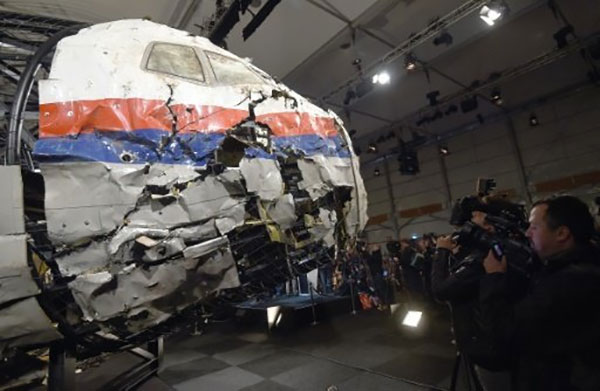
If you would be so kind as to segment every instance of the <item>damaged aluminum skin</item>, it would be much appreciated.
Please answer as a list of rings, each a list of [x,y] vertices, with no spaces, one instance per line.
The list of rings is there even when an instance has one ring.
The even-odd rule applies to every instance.
[[[0,214],[7,218],[0,220],[0,246],[2,257],[0,264],[0,359],[10,356],[10,352],[16,348],[48,343],[62,337],[40,305],[37,298],[41,292],[40,287],[33,278],[33,272],[28,261],[28,236],[25,232],[23,217],[23,190],[20,166],[1,166],[0,171],[0,178],[7,184],[12,184],[1,197]],[[39,266],[35,258],[31,260],[34,267]]]
[[[342,123],[334,113],[318,107],[244,60],[210,43],[207,39],[144,20],[124,20],[92,26],[58,42],[49,78],[40,82],[40,137],[33,152],[44,179],[47,235],[54,248],[53,256],[60,278],[47,279],[64,283],[74,302],[67,316],[71,327],[97,326],[100,330],[126,340],[177,316],[187,308],[214,299],[233,302],[266,292],[279,283],[329,262],[339,249],[354,241],[367,222],[367,201],[358,161]]]

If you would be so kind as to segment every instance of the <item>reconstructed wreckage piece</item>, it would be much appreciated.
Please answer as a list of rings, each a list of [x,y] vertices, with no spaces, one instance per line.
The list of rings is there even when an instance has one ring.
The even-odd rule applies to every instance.
[[[91,325],[114,338],[126,338],[158,325],[189,307],[212,297],[239,300],[264,292],[298,273],[306,272],[331,259],[337,249],[353,239],[366,223],[366,195],[357,160],[340,119],[333,112],[321,109],[250,64],[203,38],[148,21],[126,20],[92,26],[58,42],[49,78],[39,82],[40,110],[40,137],[33,150],[45,182],[45,211],[48,235],[54,250],[48,267],[38,275],[44,286],[64,284],[74,303],[57,310],[71,329]],[[6,307],[0,311],[1,338],[6,342],[7,331],[39,323],[38,312]],[[15,246],[25,246],[23,236],[10,237]],[[36,289],[23,287],[23,297],[31,297]],[[15,261],[14,269],[25,268],[26,263]],[[11,310],[15,315],[7,322],[5,317]],[[7,294],[1,285],[0,300]],[[27,299],[16,305],[28,306]]]

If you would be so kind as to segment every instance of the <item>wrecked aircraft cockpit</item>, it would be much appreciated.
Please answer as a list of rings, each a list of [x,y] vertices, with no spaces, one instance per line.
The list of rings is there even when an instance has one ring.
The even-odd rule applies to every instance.
[[[0,358],[12,348],[40,342],[40,334],[27,328],[41,313],[54,332],[39,328],[46,342],[59,337],[73,338],[91,354],[144,337],[192,307],[207,300],[234,302],[257,296],[284,281],[332,260],[337,250],[353,240],[366,223],[366,194],[349,138],[338,116],[318,107],[242,59],[210,43],[207,39],[143,20],[125,20],[92,26],[61,40],[56,47],[49,78],[39,82],[39,137],[33,153],[44,181],[44,212],[47,232],[28,237],[32,273],[37,286],[20,285],[35,292],[0,309],[0,318],[11,312],[11,322],[1,322]]]

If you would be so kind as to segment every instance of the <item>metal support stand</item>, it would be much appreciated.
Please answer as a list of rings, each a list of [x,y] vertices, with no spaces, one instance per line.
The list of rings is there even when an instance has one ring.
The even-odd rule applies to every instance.
[[[144,359],[144,361],[124,374],[118,376],[104,386],[99,390],[104,391],[114,391],[112,390],[125,391],[133,390],[151,377],[156,375],[160,369],[163,361],[164,340],[162,335],[155,340],[148,343],[147,350],[137,347],[128,351]]]
[[[460,365],[461,361],[464,365],[467,382],[468,390],[484,391],[483,387],[480,382],[476,372],[473,365],[467,357],[463,355],[458,351],[457,354],[454,365],[449,391],[457,391],[457,387],[458,377]]]
[[[70,355],[66,347],[65,342],[61,340],[51,344],[49,354],[48,379],[48,391],[54,391],[75,390],[75,370],[76,362],[75,358]]]
[[[313,318],[313,321],[311,325],[314,326],[318,324],[316,317],[315,303],[314,301],[313,290],[314,290],[312,282],[309,282],[309,287],[311,302],[311,306]]]
[[[190,335],[194,336],[198,336],[203,334],[204,333],[204,329],[203,328],[199,328],[199,322],[204,320],[205,319],[201,316],[205,313],[203,305],[200,312],[197,307],[194,312],[195,312],[194,324],[193,329]]]
[[[354,290],[354,281],[351,277],[349,280],[350,285],[351,299],[352,311],[352,315],[356,315],[357,313],[355,305],[354,297],[355,299]]]

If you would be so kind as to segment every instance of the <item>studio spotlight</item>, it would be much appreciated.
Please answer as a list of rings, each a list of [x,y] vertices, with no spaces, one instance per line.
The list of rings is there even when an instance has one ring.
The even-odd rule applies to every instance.
[[[477,96],[473,96],[463,100],[460,104],[462,112],[465,113],[476,110],[478,106]]]
[[[356,93],[353,89],[349,88],[346,92],[344,99],[343,104],[347,106],[348,105],[355,99],[357,98]]]
[[[503,104],[503,101],[501,92],[499,88],[495,88],[492,90],[491,97],[492,101],[497,105],[499,106]]]
[[[453,104],[449,106],[445,113],[446,116],[450,115],[457,112],[458,111],[458,107],[455,105]]]
[[[531,127],[535,127],[539,125],[539,121],[538,118],[535,113],[532,113],[529,118],[529,124]]]
[[[268,326],[269,330],[278,325],[281,320],[282,312],[281,313],[281,308],[282,307],[278,306],[267,307],[267,318]]]
[[[484,22],[490,26],[492,26],[505,14],[507,10],[507,6],[501,1],[491,1],[482,7],[480,11],[480,17]]]
[[[376,176],[377,177],[381,175],[381,173],[379,169],[377,167],[374,171],[374,176]]]
[[[418,174],[420,170],[417,155],[415,150],[411,149],[407,149],[399,156],[400,166],[400,173],[403,175],[414,175]]]
[[[449,155],[450,153],[450,152],[447,146],[443,145],[439,146],[439,151],[440,155],[445,156]]]
[[[406,70],[411,71],[416,69],[417,63],[415,56],[411,53],[409,52],[405,57],[405,63],[404,61],[405,68]]]
[[[435,46],[440,46],[438,45],[444,44],[447,46],[451,45],[453,42],[453,37],[447,32],[443,32],[442,34],[435,38],[434,38],[433,42]]]
[[[377,153],[378,149],[376,144],[374,143],[369,143],[368,148],[368,152],[371,153]]]
[[[389,84],[391,79],[389,73],[385,71],[375,74],[372,78],[372,83],[375,84],[385,85]]]
[[[567,25],[559,30],[558,32],[553,35],[553,37],[555,40],[557,44],[558,49],[561,49],[569,45],[568,37],[571,35],[574,37],[574,29],[572,25]]]
[[[406,326],[415,328],[418,327],[422,317],[423,313],[420,311],[412,311],[408,310],[402,322],[403,325]]]
[[[362,62],[361,58],[355,58],[352,63],[352,65],[356,68],[358,72],[362,74]]]
[[[440,92],[439,90],[435,90],[435,91],[428,92],[426,95],[426,97],[429,101],[429,105],[432,106],[432,107],[437,105],[438,103],[437,98],[440,94]]]

